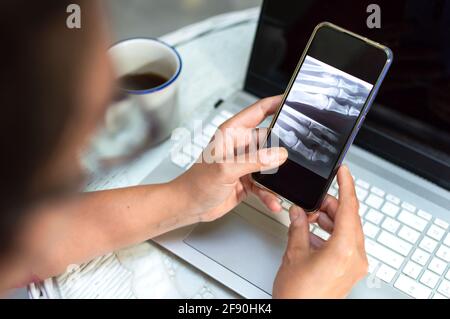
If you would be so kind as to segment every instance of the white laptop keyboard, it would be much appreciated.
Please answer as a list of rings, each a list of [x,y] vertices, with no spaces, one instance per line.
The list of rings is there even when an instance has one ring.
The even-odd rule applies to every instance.
[[[369,263],[369,273],[373,274],[380,279],[414,298],[450,298],[450,240],[449,225],[446,221],[433,217],[430,213],[420,209],[360,179],[356,178],[355,185],[358,198],[360,202],[360,208],[359,212],[363,223],[363,229],[366,239],[365,245]],[[312,231],[321,237],[329,235],[314,225]],[[336,196],[338,192],[337,186],[334,182],[329,191],[331,195]]]
[[[213,118],[210,123],[206,123],[202,128],[202,134],[199,136],[195,136],[194,141],[183,141],[176,145],[175,145],[171,155],[172,162],[178,166],[183,169],[188,169],[199,157],[204,148],[206,147],[219,126],[228,119],[232,117],[234,114],[226,110],[223,110]],[[193,129],[189,131],[193,131]]]
[[[420,209],[411,204],[406,202],[363,180],[355,178],[357,196],[360,201],[360,210],[366,242],[366,247],[369,263],[369,272],[388,284],[414,298],[450,298],[450,240],[449,225],[446,221],[433,217],[430,213]],[[188,169],[199,156],[203,149],[208,143],[219,125],[234,115],[230,111],[222,110],[203,129],[203,134],[196,140],[176,146],[177,151],[172,156],[173,162],[183,169]],[[316,225],[311,225],[311,231],[322,238],[327,239],[330,235]],[[329,190],[330,195],[337,196],[338,190],[335,182]]]

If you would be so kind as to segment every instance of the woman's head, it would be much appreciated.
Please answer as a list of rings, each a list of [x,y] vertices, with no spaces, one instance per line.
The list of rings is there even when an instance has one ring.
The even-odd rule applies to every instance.
[[[78,164],[78,154],[99,121],[110,98],[113,78],[109,61],[106,55],[108,39],[98,2],[90,0],[69,1],[63,0],[54,1],[50,0],[37,1],[13,0],[1,1],[0,39],[3,45],[0,51],[0,99],[1,103],[0,126],[0,181],[2,182],[0,200],[0,257],[12,242],[20,224],[33,205],[40,201],[76,185],[76,181],[81,174]],[[67,27],[66,20],[69,15],[65,9],[72,3],[79,3],[81,10],[81,29],[71,29]]]

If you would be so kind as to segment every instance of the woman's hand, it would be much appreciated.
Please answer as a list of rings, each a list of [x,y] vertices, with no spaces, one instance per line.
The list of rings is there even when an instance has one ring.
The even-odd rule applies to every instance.
[[[310,222],[317,222],[319,226],[331,234],[329,240],[325,241],[309,232],[308,218],[301,208],[292,205],[290,212],[291,222],[287,247],[284,257],[273,286],[273,298],[343,298],[349,293],[354,284],[366,275],[368,266],[364,245],[364,237],[358,211],[358,201],[356,196],[352,177],[347,167],[343,166],[338,170],[339,200],[327,195],[319,211],[310,217]]]
[[[170,231],[200,221],[208,221],[218,218],[233,208],[250,192],[256,193],[268,207],[275,211],[282,209],[275,195],[258,188],[252,184],[248,174],[262,169],[276,167],[286,161],[287,153],[284,149],[261,150],[244,147],[240,150],[240,146],[246,146],[247,137],[255,138],[255,127],[263,120],[274,112],[281,101],[280,96],[259,101],[223,124],[219,129],[223,132],[230,128],[230,135],[236,142],[236,149],[227,145],[218,139],[213,140],[204,152],[213,154],[213,162],[199,162],[184,174],[173,181],[165,184],[145,185],[86,193],[76,197],[47,202],[38,207],[24,228],[22,241],[26,251],[26,261],[22,263],[25,267],[20,268],[20,277],[27,278],[31,272],[41,278],[47,278],[64,272],[68,265],[81,263],[109,252],[141,242]],[[231,154],[231,149],[236,156],[223,162],[219,156],[222,150]]]
[[[186,211],[190,216],[187,220],[200,221],[213,221],[228,212],[241,202],[251,192],[257,195],[266,206],[274,212],[281,211],[280,202],[275,195],[256,186],[251,180],[249,173],[276,168],[286,160],[288,155],[284,148],[259,149],[254,147],[256,142],[266,135],[266,131],[255,129],[266,117],[273,114],[281,102],[281,96],[263,99],[254,104],[227,121],[218,128],[218,133],[204,151],[201,160],[194,164],[188,171],[173,182],[179,191],[188,194],[187,207]]]

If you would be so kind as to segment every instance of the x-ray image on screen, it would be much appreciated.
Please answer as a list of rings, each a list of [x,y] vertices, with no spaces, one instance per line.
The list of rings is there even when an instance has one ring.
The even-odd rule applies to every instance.
[[[272,130],[272,134],[279,138],[279,145],[288,148],[289,159],[323,177],[328,178],[331,173],[339,154],[347,139],[359,115],[372,88],[372,85],[309,56],[307,56],[295,80]]]

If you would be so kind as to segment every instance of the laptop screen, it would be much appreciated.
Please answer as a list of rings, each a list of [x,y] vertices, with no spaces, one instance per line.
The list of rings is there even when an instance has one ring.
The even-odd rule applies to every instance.
[[[426,1],[410,0],[380,0],[373,6],[374,1],[356,0],[313,0],[291,1],[265,0],[262,9],[248,70],[245,86],[246,90],[260,97],[283,93],[314,28],[319,22],[328,21],[386,45],[391,48],[394,54],[394,62],[379,92],[374,104],[356,141],[358,145],[437,183],[446,188],[450,187],[450,0],[430,0]]]

